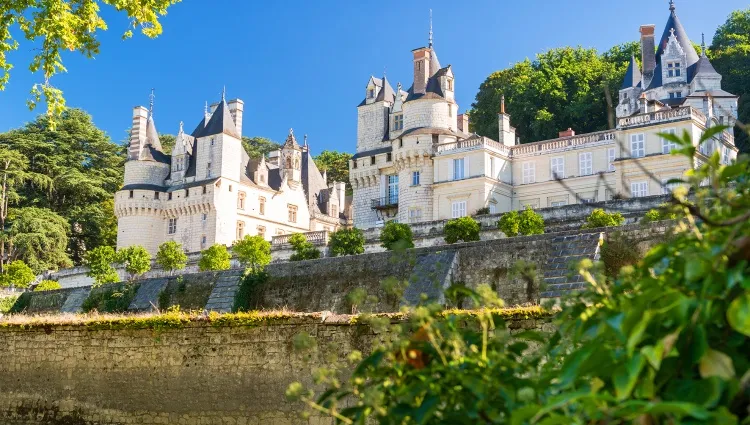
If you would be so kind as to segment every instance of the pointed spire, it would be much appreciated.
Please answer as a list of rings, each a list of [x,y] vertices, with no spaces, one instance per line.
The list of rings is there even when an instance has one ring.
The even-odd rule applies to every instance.
[[[669,9],[673,14],[675,11],[675,7],[674,0],[670,0],[669,5],[670,5]]]
[[[180,134],[184,133],[184,122],[182,121],[180,121],[179,126],[179,130],[178,134]]]
[[[306,133],[304,136],[304,147],[308,147],[308,136]]]
[[[701,34],[702,40],[701,47],[702,51],[701,52],[701,56],[706,56],[706,49],[705,38],[705,34],[703,33]]]
[[[153,116],[154,100],[155,96],[154,92],[154,88],[152,88],[149,97],[149,119]]]
[[[432,13],[432,9],[430,9],[429,12],[430,29],[429,30],[429,47],[432,48],[433,46],[433,32]]]
[[[225,102],[226,100],[226,87],[224,84],[222,94],[222,102]]]

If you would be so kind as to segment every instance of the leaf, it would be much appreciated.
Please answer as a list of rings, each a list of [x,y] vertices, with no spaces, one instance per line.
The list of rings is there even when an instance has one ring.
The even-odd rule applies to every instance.
[[[561,369],[558,377],[561,387],[565,387],[573,383],[578,376],[578,371],[583,363],[591,354],[595,347],[594,343],[582,347],[567,357]]]
[[[664,356],[664,343],[662,339],[655,345],[645,346],[641,348],[641,352],[645,357],[649,363],[655,370],[659,370],[662,360]]]
[[[703,325],[698,325],[694,330],[692,337],[692,343],[689,347],[692,360],[695,363],[699,362],[703,357],[709,348],[705,329]]]
[[[728,128],[728,127],[720,125],[716,126],[714,126],[709,128],[704,131],[700,138],[699,144],[701,144],[706,141],[719,134],[720,134]]]
[[[432,416],[434,414],[440,400],[439,397],[433,394],[430,394],[425,398],[417,409],[414,413],[414,419],[417,424],[421,424],[427,422]]]
[[[711,349],[708,349],[705,354],[701,359],[699,366],[699,370],[701,377],[705,378],[714,377],[718,377],[725,380],[729,380],[735,377],[735,372],[732,360],[729,356],[719,351]]]
[[[744,294],[734,299],[730,304],[726,314],[728,322],[732,328],[746,336],[750,337],[750,291],[746,291]]]
[[[652,315],[650,312],[645,312],[642,316],[641,320],[637,323],[631,331],[627,342],[627,346],[628,354],[632,355],[635,350],[636,345],[640,343],[642,340]]]
[[[528,404],[513,410],[511,416],[511,425],[523,425],[537,413],[541,408],[541,406],[534,404]]]
[[[639,375],[645,363],[645,358],[639,352],[625,364],[620,366],[613,375],[613,378],[615,389],[617,399],[621,401],[627,399],[630,395],[634,387],[638,380]]]
[[[648,406],[643,410],[644,413],[657,414],[671,414],[679,416],[690,416],[697,419],[706,419],[711,415],[708,411],[701,407],[691,403],[677,402],[663,402],[659,403],[655,403]]]

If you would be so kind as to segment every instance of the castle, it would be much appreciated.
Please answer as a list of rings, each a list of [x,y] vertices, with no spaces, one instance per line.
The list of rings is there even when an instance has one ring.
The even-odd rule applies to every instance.
[[[115,195],[115,213],[118,219],[117,248],[142,245],[153,255],[164,241],[178,241],[188,253],[203,250],[214,244],[230,245],[248,235],[260,235],[269,240],[275,235],[322,230],[333,230],[348,225],[351,199],[347,199],[344,182],[326,183],[326,175],[315,166],[306,140],[300,147],[291,129],[282,148],[266,157],[251,158],[242,145],[243,101],[238,99],[227,102],[223,94],[221,101],[206,108],[199,124],[190,134],[186,133],[181,123],[171,155],[164,154],[153,117],[153,95],[149,109],[142,106],[135,107],[124,177],[124,186]]]
[[[467,114],[460,114],[455,98],[455,80],[452,67],[441,65],[433,45],[431,28],[428,46],[413,50],[413,84],[405,91],[399,83],[394,91],[387,78],[371,77],[367,83],[364,100],[359,104],[356,153],[350,161],[350,180],[354,189],[353,210],[354,226],[361,228],[377,227],[389,220],[410,223],[455,218],[473,214],[480,210],[499,213],[528,206],[536,208],[610,200],[617,197],[640,197],[667,193],[675,187],[670,182],[718,151],[724,164],[737,156],[732,127],[737,119],[737,96],[721,90],[721,76],[714,69],[705,53],[705,44],[700,55],[694,48],[676,13],[674,2],[670,1],[670,14],[656,50],[654,25],[641,25],[642,70],[632,57],[619,95],[616,129],[579,135],[572,129],[561,131],[557,139],[520,144],[503,101],[498,114],[499,132],[496,140],[470,133]],[[660,133],[687,133],[696,136],[709,127],[722,124],[731,127],[700,147],[692,161],[670,154],[676,145],[660,137]]]

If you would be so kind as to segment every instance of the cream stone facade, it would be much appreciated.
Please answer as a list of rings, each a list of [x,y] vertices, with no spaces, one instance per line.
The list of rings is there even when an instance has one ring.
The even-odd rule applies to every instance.
[[[469,133],[467,116],[459,113],[455,98],[455,80],[451,66],[442,67],[432,44],[413,50],[413,85],[407,90],[393,89],[386,78],[369,78],[364,98],[358,107],[357,150],[350,163],[350,180],[354,189],[353,210],[354,226],[361,228],[377,227],[390,220],[413,223],[467,216],[486,208],[492,214],[528,207],[539,208],[609,200],[622,197],[641,197],[667,193],[674,188],[670,180],[682,177],[685,172],[717,152],[723,164],[733,161],[737,154],[731,127],[737,118],[737,97],[721,90],[721,77],[711,65],[704,51],[696,53],[670,2],[670,15],[656,51],[653,25],[641,26],[643,69],[632,59],[620,92],[616,128],[600,132],[578,135],[571,129],[561,131],[558,139],[520,144],[503,101],[498,115],[499,131],[497,140]],[[661,137],[661,133],[690,134],[696,142],[706,128],[724,124],[730,127],[699,147],[692,161],[682,156],[670,155],[677,146]]]
[[[125,184],[115,195],[115,212],[118,218],[118,248],[136,245],[143,246],[154,255],[162,242],[173,240],[179,242],[187,252],[201,251],[217,243],[229,246],[246,235],[262,235],[268,240],[277,235],[320,230],[335,230],[350,223],[351,199],[346,198],[344,182],[327,183],[325,175],[315,165],[306,142],[300,146],[291,130],[282,148],[266,157],[252,159],[242,146],[243,102],[238,99],[227,102],[222,95],[222,100],[204,111],[203,119],[192,133],[186,133],[181,124],[171,156],[163,152],[153,118],[153,97],[150,109],[139,106],[134,109],[128,160],[125,165]]]

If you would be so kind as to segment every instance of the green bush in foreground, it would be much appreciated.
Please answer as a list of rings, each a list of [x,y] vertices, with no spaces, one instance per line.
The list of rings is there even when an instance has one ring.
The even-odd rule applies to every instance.
[[[479,222],[470,217],[462,217],[450,220],[444,225],[444,236],[445,240],[448,244],[452,244],[461,241],[465,242],[478,241],[480,240],[479,231],[480,233],[480,227]]]
[[[586,219],[586,223],[582,227],[582,229],[588,229],[604,227],[621,226],[626,221],[620,212],[612,213],[608,213],[601,209],[594,209]]]
[[[342,228],[330,234],[329,249],[332,256],[355,255],[364,253],[364,247],[365,239],[361,230],[356,228],[348,229]]]
[[[669,209],[669,205],[663,205],[656,209],[652,209],[647,212],[641,220],[641,223],[645,224],[659,221],[668,220],[673,220],[677,219],[677,214]]]

